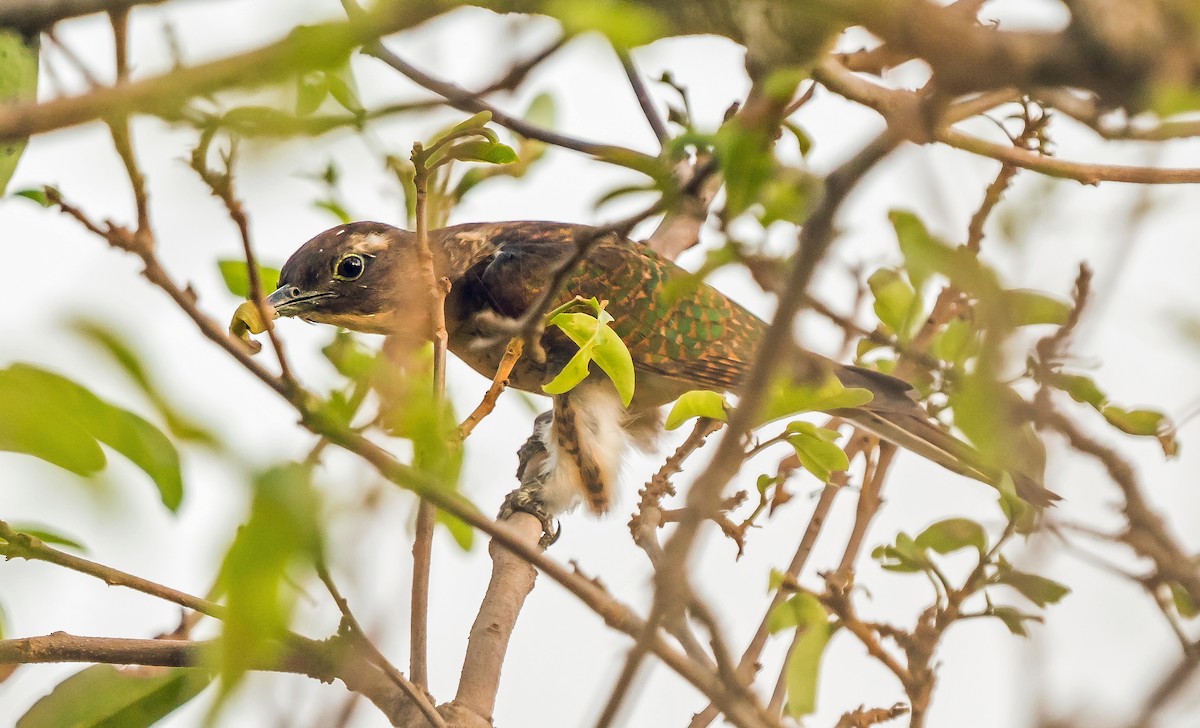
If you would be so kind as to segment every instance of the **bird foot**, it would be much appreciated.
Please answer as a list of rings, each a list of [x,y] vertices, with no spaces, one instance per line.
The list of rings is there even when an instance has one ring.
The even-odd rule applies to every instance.
[[[533,516],[542,523],[543,533],[538,545],[544,550],[557,541],[561,534],[561,527],[557,522],[544,500],[544,488],[539,479],[524,483],[506,496],[498,515],[498,520],[506,520],[517,512],[523,512]]]

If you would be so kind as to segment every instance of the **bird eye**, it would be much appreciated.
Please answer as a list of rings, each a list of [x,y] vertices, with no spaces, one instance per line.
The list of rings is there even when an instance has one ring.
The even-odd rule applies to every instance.
[[[334,273],[334,277],[339,280],[350,281],[357,279],[363,274],[365,267],[365,263],[362,256],[355,253],[345,255],[335,263]]]

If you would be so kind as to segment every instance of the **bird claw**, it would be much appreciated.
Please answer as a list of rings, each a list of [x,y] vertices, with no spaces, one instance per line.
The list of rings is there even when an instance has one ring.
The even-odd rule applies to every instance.
[[[544,550],[557,541],[561,534],[562,529],[545,503],[543,493],[543,486],[541,482],[535,480],[523,484],[508,494],[505,499],[498,515],[498,520],[506,520],[517,512],[523,512],[533,516],[539,520],[543,529],[543,534],[538,545]]]

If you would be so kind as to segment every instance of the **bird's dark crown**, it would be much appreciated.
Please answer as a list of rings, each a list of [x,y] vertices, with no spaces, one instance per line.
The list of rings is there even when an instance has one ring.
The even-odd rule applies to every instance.
[[[404,308],[403,299],[416,282],[419,273],[412,233],[378,222],[353,222],[326,230],[305,243],[290,257],[281,270],[278,288],[268,300],[281,315],[366,331],[385,332],[391,328],[398,311]]]

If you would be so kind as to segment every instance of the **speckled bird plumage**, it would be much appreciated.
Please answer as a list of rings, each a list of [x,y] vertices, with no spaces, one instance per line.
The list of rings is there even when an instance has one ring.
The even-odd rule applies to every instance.
[[[749,311],[647,247],[586,226],[544,222],[504,222],[460,225],[431,231],[428,238],[440,273],[452,282],[445,306],[450,351],[488,378],[495,373],[505,345],[494,329],[497,318],[517,319],[529,311],[581,239],[591,240],[587,256],[571,271],[554,297],[555,303],[579,296],[607,301],[606,310],[615,318],[611,325],[628,348],[635,367],[636,392],[628,409],[620,406],[611,383],[597,370],[573,391],[556,397],[548,433],[547,502],[551,511],[563,511],[582,497],[597,514],[610,508],[624,442],[617,442],[619,432],[644,446],[659,427],[659,408],[688,390],[736,391],[748,372],[765,323]],[[281,314],[373,333],[395,334],[427,331],[425,292],[412,233],[379,223],[361,222],[335,227],[316,236],[296,252],[281,270],[280,287],[269,299]],[[876,398],[861,408],[836,413],[951,469],[985,481],[996,479],[969,447],[939,429],[912,397],[908,383],[872,371],[837,364],[814,354],[804,354],[849,385],[869,388]],[[523,356],[509,378],[510,386],[538,394],[578,349],[565,335],[551,327],[542,338],[546,362]],[[333,273],[346,256],[357,256],[366,268],[354,280],[337,280]],[[1032,478],[1020,478],[1017,487],[1044,500],[1048,498]]]

